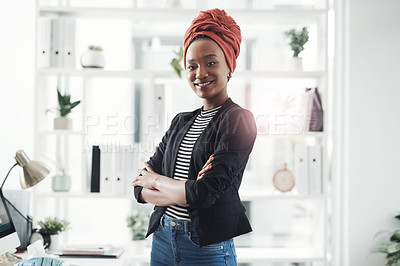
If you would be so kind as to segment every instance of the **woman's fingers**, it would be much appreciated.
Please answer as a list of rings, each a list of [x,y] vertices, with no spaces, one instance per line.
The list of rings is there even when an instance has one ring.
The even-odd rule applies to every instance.
[[[204,168],[203,166],[203,168],[199,173],[198,175],[204,174],[205,172],[212,168],[212,164],[210,163]]]
[[[144,162],[146,170],[149,172],[154,173],[154,171],[152,167],[146,162]]]
[[[212,154],[209,158],[205,164],[202,169],[206,168],[214,159],[214,154]]]
[[[212,162],[214,159],[214,154],[212,154],[207,161],[200,172],[198,174],[197,180],[198,180],[204,177],[206,171],[210,170],[212,167]]]

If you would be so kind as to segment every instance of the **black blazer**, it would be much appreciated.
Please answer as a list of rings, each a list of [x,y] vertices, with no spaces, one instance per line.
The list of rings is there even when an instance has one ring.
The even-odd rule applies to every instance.
[[[252,231],[251,227],[245,213],[245,209],[239,197],[238,192],[246,165],[256,137],[256,128],[254,118],[251,112],[242,108],[229,98],[215,115],[198,139],[194,146],[189,169],[189,179],[185,185],[188,210],[191,220],[199,238],[200,246],[216,243]],[[181,142],[200,110],[200,108],[192,112],[179,113],[172,121],[170,127],[162,139],[154,154],[148,162],[155,172],[169,177],[173,177],[177,154]],[[146,237],[155,231],[158,227],[160,218],[164,214],[166,207],[155,206],[154,211],[151,216]],[[204,177],[197,181],[197,175],[211,154],[215,154],[211,169],[205,173]],[[135,197],[139,203],[145,203],[140,198],[142,187],[135,187]]]

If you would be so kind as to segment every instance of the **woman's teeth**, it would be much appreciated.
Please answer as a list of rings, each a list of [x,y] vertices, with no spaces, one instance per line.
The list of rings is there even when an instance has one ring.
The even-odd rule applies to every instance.
[[[210,84],[212,82],[207,82],[205,83],[200,83],[196,85],[199,86],[201,86],[199,87],[205,86]]]

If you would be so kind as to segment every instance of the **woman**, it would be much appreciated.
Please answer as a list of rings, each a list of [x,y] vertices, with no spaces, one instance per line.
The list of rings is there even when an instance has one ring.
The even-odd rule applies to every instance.
[[[184,61],[188,83],[192,89],[203,101],[203,107],[192,112],[179,113],[172,121],[169,129],[164,136],[155,153],[145,165],[145,169],[138,170],[139,175],[132,183],[135,188],[135,196],[139,203],[150,203],[156,205],[150,220],[147,236],[154,232],[151,259],[151,265],[236,265],[236,257],[233,237],[250,232],[252,230],[245,213],[245,209],[239,198],[238,191],[246,165],[256,137],[256,129],[253,115],[233,102],[227,94],[227,85],[236,66],[236,60],[240,50],[241,35],[239,26],[222,10],[214,9],[202,12],[193,20],[184,37]]]

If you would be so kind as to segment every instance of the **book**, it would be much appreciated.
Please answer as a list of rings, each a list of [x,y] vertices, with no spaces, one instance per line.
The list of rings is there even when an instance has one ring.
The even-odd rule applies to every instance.
[[[69,246],[65,247],[62,251],[62,255],[104,255],[108,253],[108,252],[112,250],[112,246],[111,245],[99,246],[84,246],[80,245],[78,246]]]
[[[83,257],[94,258],[118,258],[124,251],[124,249],[119,247],[114,247],[110,245],[98,246],[79,245],[75,245],[73,246],[68,246],[61,251],[58,255],[66,257],[78,257],[85,258]]]

